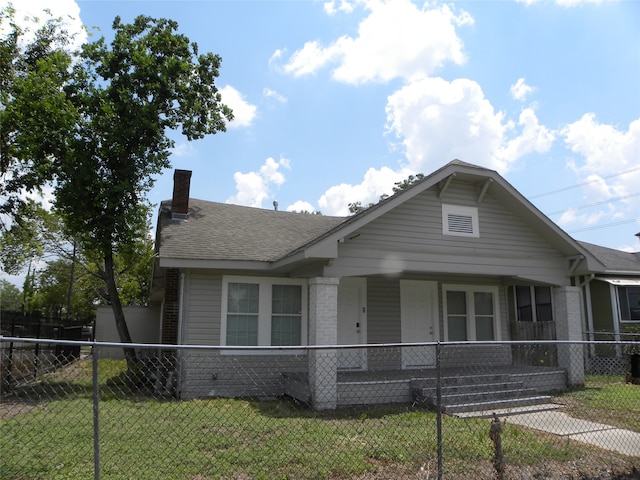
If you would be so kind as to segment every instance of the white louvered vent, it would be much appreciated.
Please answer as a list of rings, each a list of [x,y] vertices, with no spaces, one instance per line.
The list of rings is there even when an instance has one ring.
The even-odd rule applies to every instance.
[[[473,235],[473,224],[472,217],[470,216],[455,214],[448,214],[448,229],[449,233],[456,233],[469,235]]]
[[[474,237],[479,237],[478,212],[476,207],[470,207],[442,204],[442,212],[443,234],[448,235]]]

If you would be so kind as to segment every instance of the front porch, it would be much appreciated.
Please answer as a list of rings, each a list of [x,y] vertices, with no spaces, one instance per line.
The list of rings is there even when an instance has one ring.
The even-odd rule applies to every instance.
[[[567,372],[563,368],[506,365],[500,366],[449,368],[441,368],[441,399],[444,411],[451,414],[467,412],[492,411],[549,404],[551,399],[548,393],[567,389]],[[368,371],[341,371],[337,372],[336,391],[336,407],[347,407],[361,405],[401,403],[419,405],[435,409],[437,374],[436,368]],[[305,403],[313,404],[312,392],[307,375],[300,373],[286,373],[284,389],[286,395]]]

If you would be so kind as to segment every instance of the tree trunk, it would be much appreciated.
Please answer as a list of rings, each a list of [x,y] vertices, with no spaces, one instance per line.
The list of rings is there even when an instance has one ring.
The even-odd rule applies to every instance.
[[[121,343],[133,343],[126,322],[115,279],[113,257],[113,253],[110,248],[104,255],[105,283],[106,282],[109,299],[113,312],[117,329]],[[124,348],[124,353],[127,364],[129,370],[133,370],[137,362],[136,352],[134,348]]]

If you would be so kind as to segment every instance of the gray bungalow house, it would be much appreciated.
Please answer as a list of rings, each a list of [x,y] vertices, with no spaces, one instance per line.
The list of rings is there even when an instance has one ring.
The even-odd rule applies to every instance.
[[[590,246],[577,242],[546,217],[495,171],[455,160],[405,190],[353,216],[343,218],[252,208],[189,198],[190,171],[175,170],[173,199],[162,203],[158,219],[152,302],[160,313],[159,340],[165,344],[209,345],[229,347],[205,355],[199,350],[181,352],[176,388],[181,397],[291,394],[322,410],[352,403],[376,402],[375,387],[369,392],[370,398],[351,401],[344,385],[349,375],[387,372],[384,378],[388,383],[434,367],[433,347],[402,348],[402,344],[441,341],[486,342],[496,340],[582,340],[586,320],[582,291],[584,281],[594,273],[607,271]],[[479,344],[477,348],[447,355],[442,360],[444,368],[465,369],[481,362],[499,367],[538,361],[508,346]],[[584,383],[583,347],[566,345],[566,351],[554,358],[563,375],[558,388]],[[333,349],[296,349],[291,346],[366,345],[370,348]],[[406,399],[406,388],[397,384],[395,401]],[[260,370],[259,384],[242,373]],[[394,344],[395,348],[375,349],[378,344]]]
[[[604,264],[604,270],[591,274],[583,280],[586,311],[587,339],[599,341],[640,341],[640,253],[629,253],[586,243],[581,244]],[[625,370],[627,359],[619,346],[605,345],[592,345],[589,353],[588,366],[593,372],[607,372]],[[640,342],[638,349],[640,353]]]

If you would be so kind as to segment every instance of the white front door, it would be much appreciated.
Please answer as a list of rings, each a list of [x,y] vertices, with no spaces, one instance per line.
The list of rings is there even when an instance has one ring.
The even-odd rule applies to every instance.
[[[366,343],[366,278],[341,278],[338,290],[338,310],[337,333],[337,343],[341,345],[354,345]],[[338,368],[351,370],[366,369],[367,365],[366,348],[359,349],[342,349],[338,351]]]
[[[439,338],[438,317],[437,282],[413,280],[400,280],[401,314],[401,343],[435,342]],[[435,347],[431,346],[423,347],[402,347],[402,368],[415,368],[430,367],[435,365]]]

